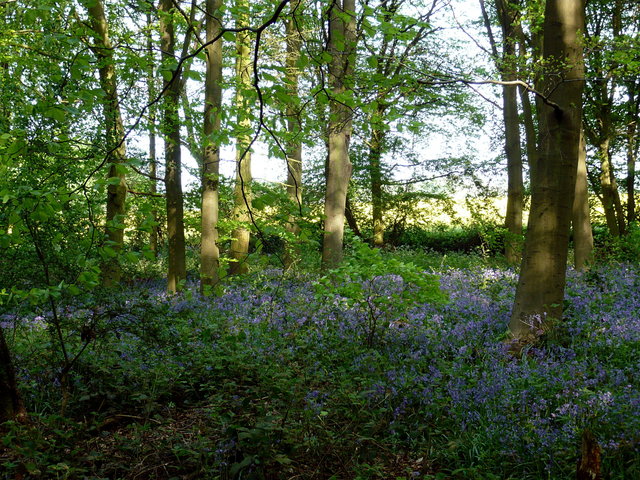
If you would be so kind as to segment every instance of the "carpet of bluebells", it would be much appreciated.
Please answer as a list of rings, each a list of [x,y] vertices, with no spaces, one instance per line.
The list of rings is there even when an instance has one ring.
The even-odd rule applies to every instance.
[[[189,288],[179,296],[166,296],[160,281],[139,282],[131,289],[99,298],[95,295],[58,307],[70,356],[91,340],[66,381],[59,381],[60,349],[50,332],[52,311],[6,313],[0,321],[16,358],[22,392],[33,420],[30,425],[11,425],[1,434],[0,471],[7,478],[184,479],[188,478],[323,479],[574,478],[582,431],[591,430],[602,448],[605,478],[640,479],[640,268],[612,263],[581,273],[569,270],[564,319],[536,345],[525,350],[519,359],[510,355],[504,342],[517,276],[512,270],[483,267],[442,269],[437,275],[448,300],[435,302],[409,301],[413,287],[400,275],[380,275],[362,281],[357,302],[321,284],[314,275],[284,275],[280,269],[264,270],[227,284],[220,296],[202,297]]]

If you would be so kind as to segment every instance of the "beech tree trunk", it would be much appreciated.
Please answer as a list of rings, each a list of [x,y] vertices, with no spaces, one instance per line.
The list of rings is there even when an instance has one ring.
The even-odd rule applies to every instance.
[[[26,414],[25,408],[18,391],[14,367],[12,361],[8,347],[6,343],[2,327],[0,327],[0,424],[9,420],[13,420]]]
[[[525,344],[536,340],[538,336],[552,327],[554,321],[561,321],[569,240],[569,229],[572,215],[580,142],[582,94],[584,79],[583,51],[580,36],[584,29],[584,0],[547,0],[545,10],[543,56],[549,70],[544,76],[540,90],[548,95],[548,101],[555,105],[542,104],[540,109],[539,156],[532,187],[532,201],[520,275],[509,327],[516,351]]]
[[[251,153],[248,149],[250,141],[251,120],[250,107],[246,94],[252,86],[252,64],[250,44],[250,37],[248,32],[238,32],[236,42],[236,77],[237,83],[235,100],[237,111],[237,118],[238,132],[236,140],[236,181],[234,191],[234,206],[233,217],[235,221],[239,222],[239,226],[233,229],[230,255],[232,260],[229,267],[229,273],[234,275],[248,272],[247,256],[249,251],[250,232],[246,225],[250,220],[249,209],[251,202]],[[243,28],[249,25],[249,13],[250,5],[247,0],[237,0],[238,14],[236,28]]]
[[[586,157],[586,144],[583,133],[580,139],[580,145],[577,172],[575,193],[572,222],[573,228],[574,250],[574,265],[576,270],[586,270],[592,258],[592,253],[594,244],[590,216],[588,197],[588,187]]]
[[[156,65],[154,51],[153,38],[151,33],[153,24],[151,14],[147,12],[147,27],[149,31],[147,39],[148,64],[147,77],[148,103],[149,101],[148,118],[149,142],[149,165],[150,187],[150,194],[157,194],[157,160],[156,137],[157,120],[156,113],[156,105],[151,104],[155,99],[157,94],[156,81],[154,74],[154,69]],[[154,207],[151,212],[152,219],[156,224],[151,229],[149,239],[149,247],[154,253],[157,258],[158,254],[159,229],[157,212]]]
[[[505,241],[505,257],[509,263],[516,264],[521,258],[522,213],[523,203],[522,153],[520,143],[520,124],[517,100],[518,92],[518,87],[514,85],[503,85],[502,89],[503,109],[503,120],[505,131],[505,154],[507,161],[508,184],[507,203],[505,218],[505,227],[509,233]],[[490,19],[485,6],[484,0],[479,0],[485,24],[490,41],[494,60],[501,75],[502,80],[506,82],[517,80],[517,71],[515,63],[517,38],[517,24],[519,12],[505,0],[496,0],[496,8],[502,32],[502,54],[500,59],[496,42],[492,31]]]
[[[167,88],[164,96],[163,129],[165,140],[165,178],[167,221],[168,251],[168,262],[167,291],[174,294],[180,287],[181,282],[186,278],[185,244],[183,210],[183,199],[181,177],[181,142],[179,112],[180,86],[180,72],[172,70],[172,78],[164,81]],[[173,16],[173,0],[161,0],[159,4],[161,48],[163,60],[166,65],[175,60],[175,40]]]
[[[219,212],[219,180],[220,146],[214,135],[220,131],[221,121],[223,65],[222,60],[222,37],[206,48],[205,108],[204,113],[204,140],[202,172],[202,189],[201,226],[200,284],[202,292],[218,283],[219,253],[217,228]],[[210,42],[220,34],[222,26],[219,10],[222,5],[222,0],[206,0],[206,41]]]
[[[372,131],[370,140],[369,159],[369,169],[371,185],[372,210],[373,230],[373,246],[380,248],[384,246],[384,235],[385,229],[383,215],[382,164],[381,165],[384,136],[383,130],[376,125],[372,125]],[[382,112],[377,112],[378,117],[382,117]]]
[[[84,1],[88,13],[95,43],[92,49],[98,59],[101,88],[105,94],[102,102],[105,121],[106,147],[108,153],[109,179],[114,179],[114,183],[109,182],[107,190],[106,221],[106,233],[107,245],[117,252],[122,248],[124,240],[125,205],[127,190],[125,175],[126,150],[125,137],[117,89],[117,78],[113,56],[113,49],[110,39],[107,21],[102,0]],[[119,283],[122,273],[118,256],[114,255],[102,264],[102,283],[106,286],[111,286]]]
[[[521,247],[523,196],[522,155],[520,143],[520,125],[517,100],[518,92],[516,86],[503,85],[503,119],[505,127],[505,151],[507,162],[508,186],[507,205],[505,219],[505,226],[509,233],[505,243],[505,255],[508,262],[512,264],[518,263],[521,258]],[[517,12],[504,0],[498,0],[497,4],[499,17],[503,34],[503,47],[501,69],[503,81],[512,81],[517,79],[517,73],[515,63],[517,38],[514,24],[517,20]]]
[[[598,147],[598,152],[601,162],[601,170],[600,179],[604,211],[607,224],[610,234],[614,236],[619,236],[624,234],[625,229],[623,213],[617,184],[614,173],[609,149],[610,143],[610,139],[608,134],[606,138],[602,138]]]
[[[342,261],[346,198],[352,171],[352,166],[349,156],[349,146],[352,127],[351,110],[337,98],[345,94],[350,86],[355,52],[355,0],[332,0],[329,15],[329,28],[328,51],[331,56],[329,67],[329,82],[331,93],[328,132],[329,142],[324,213],[325,217],[322,256],[322,264],[325,269],[337,266]]]
[[[299,107],[299,70],[298,63],[302,42],[301,36],[298,30],[299,26],[296,20],[300,16],[301,0],[291,1],[290,16],[286,23],[286,82],[289,99],[286,109],[287,127],[289,137],[287,143],[287,194],[290,204],[296,207],[301,215],[302,203],[302,175],[303,171],[302,158],[301,125]],[[296,219],[296,215],[290,214],[287,229],[294,237],[300,233],[300,228]],[[293,263],[292,245],[287,245],[285,256],[285,267],[289,267]]]
[[[635,223],[636,217],[635,186],[636,168],[636,162],[639,142],[637,140],[637,125],[640,107],[640,96],[637,91],[638,84],[634,81],[627,89],[629,99],[627,105],[627,121],[626,144],[627,179],[626,178],[627,196],[627,224]]]

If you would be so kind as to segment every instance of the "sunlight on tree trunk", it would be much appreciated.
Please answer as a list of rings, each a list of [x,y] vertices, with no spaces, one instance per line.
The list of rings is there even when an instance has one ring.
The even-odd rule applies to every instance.
[[[569,242],[569,229],[571,220],[580,144],[581,109],[584,72],[583,51],[579,33],[584,31],[584,3],[580,0],[547,0],[545,11],[543,54],[548,70],[543,79],[542,90],[555,105],[541,104],[540,115],[539,159],[532,185],[532,201],[520,275],[509,327],[515,348],[536,340],[538,336],[552,327],[553,322],[562,320],[566,267]]]
[[[331,56],[329,67],[329,82],[331,91],[329,129],[329,143],[326,182],[325,205],[324,209],[325,217],[322,256],[322,264],[325,269],[337,266],[342,261],[346,197],[352,170],[352,164],[349,157],[349,146],[352,127],[351,110],[338,97],[344,96],[352,85],[350,85],[355,51],[355,0],[334,0],[331,5],[329,24],[329,40],[327,48]],[[347,14],[348,20],[344,19]]]
[[[165,182],[167,215],[168,261],[167,292],[174,293],[179,289],[182,282],[186,277],[185,240],[184,234],[183,205],[183,199],[181,177],[181,142],[179,113],[180,83],[179,73],[171,66],[175,59],[175,41],[173,17],[173,0],[161,0],[159,9],[160,17],[160,31],[163,62],[170,72],[172,78],[165,77],[165,87],[170,82],[164,96],[164,120],[163,130],[165,138]]]
[[[219,253],[218,240],[219,188],[220,142],[219,138],[221,122],[223,66],[222,59],[222,37],[206,48],[205,108],[204,113],[204,140],[202,174],[201,241],[201,253],[200,282],[201,292],[205,293],[207,286],[212,287],[218,283]],[[221,20],[219,10],[222,5],[222,0],[206,0],[206,41],[210,42],[221,33]]]
[[[89,14],[91,27],[94,33],[95,44],[92,48],[98,59],[100,83],[104,93],[103,104],[105,123],[106,148],[109,155],[109,184],[107,190],[106,245],[117,253],[123,247],[124,237],[125,205],[127,190],[125,175],[126,149],[123,125],[117,88],[117,78],[108,26],[103,4],[101,0],[93,0],[89,2],[85,0],[85,5]],[[112,286],[119,283],[122,273],[117,254],[104,262],[102,266],[102,281],[104,286]]]
[[[238,32],[236,42],[236,79],[237,83],[235,101],[237,112],[236,167],[236,182],[234,190],[234,199],[233,220],[240,223],[232,232],[232,238],[230,255],[232,260],[229,266],[229,273],[233,275],[246,273],[248,269],[247,259],[250,239],[250,232],[247,226],[250,218],[248,210],[251,204],[251,153],[249,149],[251,122],[250,106],[247,95],[252,86],[251,80],[253,68],[250,45],[250,37],[248,32]],[[243,28],[249,25],[249,17],[250,3],[245,0],[237,0],[238,9],[236,27]]]

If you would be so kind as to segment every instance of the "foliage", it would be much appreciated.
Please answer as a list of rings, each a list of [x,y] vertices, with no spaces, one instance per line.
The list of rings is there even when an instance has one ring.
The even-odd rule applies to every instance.
[[[602,265],[585,274],[569,272],[566,317],[557,336],[529,349],[521,360],[510,357],[501,341],[514,296],[515,272],[487,266],[482,258],[468,258],[465,269],[460,254],[450,256],[460,268],[435,269],[448,301],[433,301],[435,278],[427,274],[425,298],[413,294],[420,269],[410,264],[433,265],[437,257],[414,252],[384,253],[355,243],[341,274],[350,279],[342,284],[316,275],[285,275],[279,270],[263,270],[228,284],[219,297],[200,297],[190,285],[182,295],[166,296],[161,281],[140,282],[128,289],[65,302],[59,310],[71,351],[80,346],[89,326],[93,340],[70,377],[65,417],[59,415],[64,390],[58,382],[57,350],[46,327],[52,313],[44,307],[29,307],[4,313],[0,321],[18,361],[20,385],[31,414],[31,425],[6,424],[0,436],[0,478],[168,478],[172,477],[243,478],[387,478],[567,478],[573,475],[581,429],[591,428],[603,450],[603,466],[609,479],[636,478],[640,472],[638,448],[640,386],[637,379],[640,307],[635,294],[640,284],[639,267],[626,264]],[[368,345],[362,328],[368,295],[389,323],[378,325],[376,343]],[[382,268],[395,268],[396,276],[380,274]],[[369,276],[364,262],[373,260]]]
[[[415,249],[423,249],[441,253],[459,252],[468,253],[485,253],[491,255],[501,254],[504,250],[504,240],[507,233],[503,227],[495,225],[474,223],[475,224],[460,226],[436,225],[429,229],[415,225],[406,227],[394,241],[394,245],[403,246]]]
[[[640,258],[640,228],[637,223],[633,223],[628,226],[627,232],[624,235],[616,237],[610,235],[606,228],[594,228],[594,242],[596,246],[596,254],[598,258],[623,262],[630,262],[637,263]]]
[[[419,303],[444,303],[447,297],[440,289],[437,277],[428,274],[411,263],[404,262],[392,257],[385,257],[379,249],[373,249],[354,236],[351,242],[351,252],[340,266],[330,271],[316,282],[316,294],[319,298],[334,297],[343,302],[347,308],[355,311],[362,319],[361,331],[365,344],[371,348],[380,341],[380,333],[393,325],[403,326],[405,313]]]

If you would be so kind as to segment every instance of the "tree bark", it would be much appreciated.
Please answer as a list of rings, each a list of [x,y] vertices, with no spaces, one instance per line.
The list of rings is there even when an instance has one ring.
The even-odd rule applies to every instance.
[[[301,215],[302,203],[302,175],[303,171],[302,158],[301,125],[299,109],[299,70],[298,63],[302,41],[296,19],[300,16],[301,0],[291,1],[290,16],[286,23],[286,80],[287,90],[290,100],[286,108],[288,138],[287,147],[287,195],[290,203]],[[300,228],[296,219],[296,215],[290,214],[286,229],[295,237],[300,233]],[[285,267],[289,267],[293,261],[292,245],[287,245],[285,256]]]
[[[517,86],[503,85],[503,119],[505,127],[505,152],[507,160],[508,186],[507,205],[505,219],[505,226],[509,233],[508,237],[505,243],[505,255],[508,262],[512,264],[518,263],[521,259],[521,247],[523,196],[522,155],[520,141],[520,125],[517,100]],[[517,79],[517,73],[515,64],[517,37],[514,24],[517,20],[518,12],[504,0],[498,0],[497,5],[503,36],[503,47],[501,68],[503,81],[512,81]]]
[[[507,197],[507,205],[505,217],[505,227],[509,233],[505,241],[505,257],[509,263],[515,264],[521,260],[521,245],[523,197],[522,156],[520,141],[520,124],[517,101],[518,87],[514,85],[503,85],[502,93],[503,105],[503,120],[505,131],[505,153],[507,161],[508,186]],[[517,80],[517,72],[515,64],[517,37],[517,32],[515,27],[519,14],[515,7],[502,0],[496,0],[496,8],[502,32],[503,45],[502,55],[499,59],[497,47],[491,28],[491,23],[485,7],[484,0],[480,0],[481,6],[486,28],[490,39],[494,59],[501,74],[501,79],[506,82]]]
[[[153,24],[151,14],[147,12],[147,27],[149,31],[147,39],[148,64],[147,75],[147,83],[149,110],[148,119],[149,141],[149,165],[150,187],[150,193],[157,194],[157,175],[156,120],[156,105],[152,104],[156,98],[157,92],[154,73],[155,63],[155,58],[153,45],[152,28]],[[149,239],[149,247],[156,257],[158,256],[159,227],[157,210],[153,207],[151,214],[154,224],[151,229]]]
[[[621,218],[622,210],[617,184],[613,170],[610,153],[610,138],[608,134],[606,137],[602,138],[598,146],[598,153],[601,163],[601,168],[600,181],[602,193],[603,205],[606,220],[609,231],[612,236],[619,236],[624,234],[625,227],[623,218]]]
[[[575,195],[573,207],[573,215],[572,219],[574,246],[574,266],[576,270],[582,271],[587,269],[592,259],[593,245],[594,247],[589,207],[587,171],[586,160],[586,144],[583,133],[580,138],[580,146],[576,182]]]
[[[380,248],[384,246],[384,235],[385,227],[383,217],[383,201],[382,178],[382,167],[381,163],[384,138],[384,131],[377,125],[372,125],[372,131],[370,140],[369,159],[369,169],[371,185],[372,210],[373,230],[373,246]],[[376,112],[379,119],[382,115],[382,112]]]
[[[356,41],[355,30],[355,0],[332,0],[329,15],[329,29],[328,50],[331,56],[329,67],[329,82],[331,91],[329,129],[329,143],[324,213],[325,217],[322,257],[323,268],[331,268],[336,266],[342,261],[346,197],[352,170],[352,166],[349,156],[349,146],[352,127],[351,110],[338,98],[347,92],[352,75]]]
[[[627,174],[626,184],[627,190],[627,223],[630,224],[636,221],[635,181],[636,173],[636,162],[638,149],[637,132],[637,124],[640,108],[640,96],[637,91],[638,84],[635,81],[628,86],[627,119],[626,144],[626,152]]]
[[[250,220],[249,210],[251,203],[251,153],[249,149],[251,122],[250,107],[246,93],[251,87],[252,66],[250,43],[250,37],[248,32],[238,32],[236,40],[236,79],[237,83],[235,100],[237,111],[238,134],[236,140],[236,181],[234,191],[234,204],[233,219],[238,222],[238,226],[233,229],[230,255],[232,260],[229,267],[229,274],[234,275],[248,272],[247,256],[249,251],[250,232],[246,225]],[[238,15],[235,28],[243,28],[249,26],[249,13],[250,5],[247,0],[237,0]]]
[[[2,327],[0,327],[0,425],[6,421],[16,419],[26,415],[26,411],[18,390],[14,367]]]
[[[223,66],[222,57],[222,37],[206,48],[205,108],[204,113],[204,140],[202,173],[201,248],[200,286],[202,294],[209,288],[215,286],[219,280],[218,272],[219,262],[218,232],[217,228],[219,213],[219,181],[220,147],[219,140],[214,137],[220,132],[221,122]],[[220,34],[222,26],[219,10],[222,5],[222,0],[206,0],[206,41],[210,42]]]
[[[545,9],[543,57],[550,70],[545,74],[541,87],[555,107],[543,103],[540,110],[539,159],[532,187],[532,202],[520,274],[509,327],[515,348],[536,340],[538,336],[552,327],[554,321],[561,320],[569,239],[569,233],[575,189],[580,140],[581,112],[584,71],[583,50],[579,33],[584,31],[584,0],[548,0]]]
[[[163,62],[172,75],[170,79],[165,78],[164,83],[166,89],[164,97],[163,127],[165,139],[165,178],[167,221],[168,251],[168,262],[167,291],[174,294],[180,287],[181,283],[186,277],[186,269],[183,200],[181,177],[181,143],[179,113],[180,83],[180,72],[168,66],[175,60],[175,40],[173,16],[173,0],[161,0],[159,7],[161,47]]]
[[[124,240],[125,205],[127,189],[125,174],[126,151],[125,136],[117,89],[117,77],[113,55],[113,48],[109,35],[108,23],[106,18],[102,0],[84,1],[89,17],[94,36],[95,44],[92,48],[98,60],[100,84],[104,94],[103,105],[106,139],[105,143],[108,154],[109,171],[108,175],[110,180],[107,190],[106,221],[106,245],[116,251],[121,250]],[[119,283],[122,273],[118,256],[114,255],[102,264],[102,282],[104,286],[112,286]],[[113,178],[115,183],[110,183]]]

